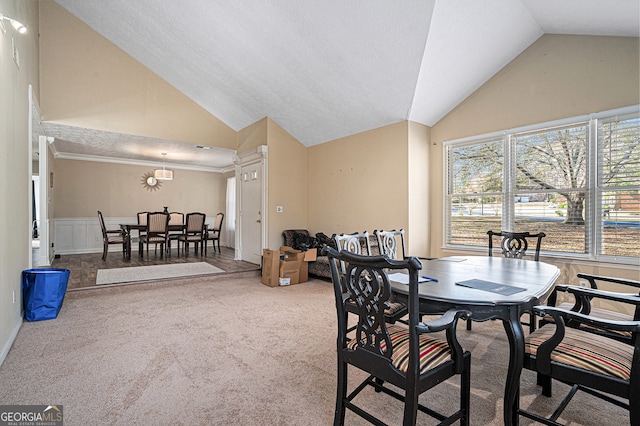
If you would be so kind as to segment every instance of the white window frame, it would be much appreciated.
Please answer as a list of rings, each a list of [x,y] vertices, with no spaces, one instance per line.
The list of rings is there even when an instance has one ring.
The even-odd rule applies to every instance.
[[[513,224],[515,204],[508,200],[513,200],[515,188],[513,181],[515,177],[515,169],[512,165],[515,161],[515,155],[512,151],[511,137],[515,134],[528,132],[543,131],[549,128],[562,127],[587,123],[589,133],[588,150],[588,179],[586,191],[588,202],[586,206],[587,212],[585,232],[589,247],[589,253],[573,253],[546,251],[542,251],[545,256],[560,258],[573,258],[582,260],[633,265],[640,265],[640,258],[605,255],[599,253],[601,246],[600,238],[602,222],[602,196],[603,188],[598,187],[598,156],[597,133],[599,120],[607,120],[617,116],[632,115],[640,115],[640,105],[632,106],[558,120],[448,141],[443,142],[443,179],[445,187],[443,193],[443,249],[462,249],[471,250],[478,249],[478,246],[459,245],[449,243],[449,236],[451,228],[451,214],[450,197],[451,179],[449,167],[449,153],[451,149],[467,145],[473,145],[492,140],[502,140],[504,148],[503,152],[505,165],[503,172],[502,209],[502,229],[508,229]],[[629,189],[640,189],[634,186]]]

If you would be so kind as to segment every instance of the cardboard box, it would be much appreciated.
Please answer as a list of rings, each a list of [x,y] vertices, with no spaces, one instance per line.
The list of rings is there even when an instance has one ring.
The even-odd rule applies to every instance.
[[[317,257],[317,248],[313,248],[304,252],[304,262],[307,262],[316,261]]]
[[[278,281],[279,275],[280,253],[278,250],[274,250],[264,249],[263,253],[262,280],[262,284],[272,287],[276,287],[279,285]]]
[[[316,260],[317,250],[313,249],[303,252],[287,246],[283,246],[278,250],[263,249],[262,283],[268,286],[275,287],[283,285],[292,285],[308,281],[308,262]]]

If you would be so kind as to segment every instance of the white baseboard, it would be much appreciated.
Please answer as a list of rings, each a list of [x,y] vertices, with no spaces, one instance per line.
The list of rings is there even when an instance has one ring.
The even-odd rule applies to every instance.
[[[8,354],[22,325],[23,321],[21,316],[15,325],[8,339],[3,346],[0,352],[0,365],[1,367]]]

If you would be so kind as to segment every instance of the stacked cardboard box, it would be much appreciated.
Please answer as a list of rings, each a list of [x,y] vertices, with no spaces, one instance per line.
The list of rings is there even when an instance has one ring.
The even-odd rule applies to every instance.
[[[305,251],[296,250],[287,246],[283,246],[278,250],[263,249],[262,283],[272,287],[302,283],[308,280],[308,262],[316,260],[317,253],[316,249],[312,249]]]

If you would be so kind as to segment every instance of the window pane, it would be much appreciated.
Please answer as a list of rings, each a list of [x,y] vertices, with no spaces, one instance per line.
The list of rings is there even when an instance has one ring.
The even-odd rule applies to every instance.
[[[451,225],[447,243],[451,244],[486,247],[488,244],[487,230],[499,231],[501,229],[502,215],[502,196],[496,195],[478,194],[478,196],[466,197],[452,197],[450,216],[451,220]]]
[[[450,194],[476,193],[479,192],[498,192],[502,191],[503,170],[503,164],[504,160],[502,143],[501,140],[469,146],[455,147],[450,152],[450,165],[451,169],[450,190]]]
[[[541,251],[549,251],[571,253],[588,253],[587,230],[585,224],[572,224],[566,223],[569,205],[565,196],[558,193],[537,193],[529,194],[523,193],[516,196],[515,209],[515,232],[529,232],[533,233],[544,232],[547,236],[542,240]],[[584,198],[585,192],[577,194],[570,194],[572,198]],[[582,216],[584,211],[579,212]]]
[[[601,222],[600,227],[600,254],[611,256],[629,256],[636,257],[640,256],[640,195],[639,189],[640,185],[640,118],[636,117],[617,118],[600,121],[598,127],[598,145],[599,149],[598,164],[598,187],[601,198],[600,211]]]
[[[567,209],[564,221],[567,224],[584,225],[585,221],[584,212],[585,192],[575,190],[587,188],[588,147],[587,142],[587,124],[565,128],[561,128],[542,132],[516,135],[516,190],[540,190],[563,189],[574,190],[565,192]]]
[[[640,257],[640,191],[618,191],[614,192],[609,192],[603,195],[602,204],[602,231],[601,254],[613,256],[623,256]]]
[[[599,187],[640,186],[640,118],[635,117],[617,121],[601,122],[598,130],[599,142]]]

